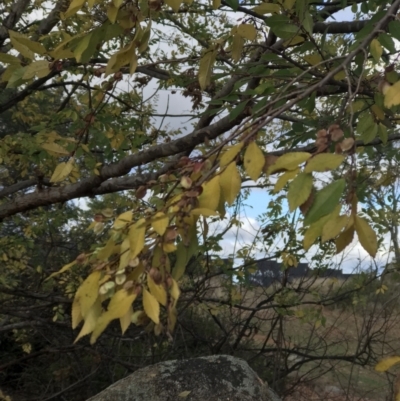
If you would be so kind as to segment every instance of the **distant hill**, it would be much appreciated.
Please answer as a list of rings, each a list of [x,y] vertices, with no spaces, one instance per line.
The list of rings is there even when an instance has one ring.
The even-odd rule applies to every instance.
[[[345,280],[354,275],[343,273],[342,269],[334,269],[330,268],[317,270],[318,269],[311,269],[307,263],[299,263],[297,267],[292,267],[285,270],[282,269],[282,263],[275,260],[265,259],[256,260],[257,271],[250,276],[251,282],[256,285],[267,287],[275,283],[282,282],[283,275],[286,274],[288,282],[292,282],[297,279],[314,276],[317,276],[321,278],[333,278]]]

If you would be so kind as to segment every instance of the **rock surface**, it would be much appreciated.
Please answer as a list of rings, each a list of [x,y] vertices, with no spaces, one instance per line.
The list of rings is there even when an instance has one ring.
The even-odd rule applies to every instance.
[[[268,388],[244,360],[225,355],[219,355],[192,359],[169,361],[146,367],[117,382],[87,401],[280,401],[279,397]]]

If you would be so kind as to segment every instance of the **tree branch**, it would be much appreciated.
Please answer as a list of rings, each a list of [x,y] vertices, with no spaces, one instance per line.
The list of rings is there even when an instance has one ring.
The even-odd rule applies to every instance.
[[[23,13],[29,4],[31,0],[18,0],[11,6],[11,10],[8,16],[6,17],[2,26],[0,26],[0,47],[3,43],[8,37],[8,30],[14,28],[14,27],[20,19]]]

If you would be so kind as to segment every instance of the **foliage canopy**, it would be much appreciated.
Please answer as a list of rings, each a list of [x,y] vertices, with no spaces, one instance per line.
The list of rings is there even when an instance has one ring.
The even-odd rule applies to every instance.
[[[56,2],[17,0],[2,2],[0,25],[0,112],[2,116],[0,156],[0,218],[4,225],[18,217],[27,237],[35,234],[35,210],[83,198],[131,190],[129,200],[101,208],[88,228],[95,234],[92,245],[50,278],[75,268],[84,268],[87,276],[76,291],[72,307],[72,327],[85,321],[77,338],[90,334],[92,344],[112,320],[119,319],[123,333],[131,322],[138,323],[145,315],[153,321],[155,333],[172,332],[176,323],[180,281],[191,258],[217,246],[222,237],[209,234],[212,226],[219,221],[229,228],[239,223],[235,212],[237,203],[253,186],[268,191],[273,200],[266,209],[267,216],[278,216],[286,199],[288,211],[303,215],[300,235],[295,227],[279,226],[265,244],[270,247],[277,234],[287,235],[285,242],[275,253],[291,268],[315,243],[328,254],[341,253],[356,236],[367,253],[375,258],[380,243],[375,232],[377,223],[362,209],[374,190],[398,179],[386,162],[398,158],[394,144],[400,137],[396,130],[400,102],[397,66],[400,25],[397,15],[400,1],[326,1],[290,0],[267,2],[223,0],[208,2],[169,0],[112,1],[78,0]],[[160,113],[156,95],[167,91],[178,99],[172,108],[181,110],[175,115],[166,111]],[[247,245],[230,256],[243,260],[243,266],[233,271],[240,278],[247,273],[246,263],[252,252]],[[5,262],[18,247],[18,239],[2,238]],[[356,20],[336,22],[335,14],[344,9]],[[171,122],[176,118],[187,119],[184,129]]]

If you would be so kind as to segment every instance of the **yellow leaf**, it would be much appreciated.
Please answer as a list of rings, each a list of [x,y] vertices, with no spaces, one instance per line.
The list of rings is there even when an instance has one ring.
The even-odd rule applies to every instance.
[[[112,237],[110,237],[107,242],[106,245],[97,252],[96,255],[99,260],[106,260],[110,257],[113,252],[115,245],[115,243]]]
[[[21,77],[25,80],[28,80],[36,76],[40,78],[47,76],[51,71],[49,67],[49,62],[45,60],[39,60],[41,61],[37,61],[33,62],[26,67],[23,77]]]
[[[290,183],[288,191],[288,199],[290,212],[294,210],[301,205],[307,200],[310,195],[313,185],[312,174],[301,173]]]
[[[129,71],[131,75],[135,73],[138,64],[138,60],[137,56],[135,52],[133,52],[131,56],[130,65],[130,69]]]
[[[110,4],[107,9],[107,16],[110,22],[113,24],[115,23],[119,9],[112,4]]]
[[[355,216],[354,221],[354,226],[361,244],[371,257],[375,257],[377,250],[377,239],[376,234],[370,226],[366,220],[358,216]]]
[[[256,29],[255,29],[254,25],[250,24],[240,24],[237,28],[237,33],[242,37],[251,41],[253,41],[256,39],[257,33]]]
[[[255,142],[251,142],[248,146],[244,155],[244,167],[246,172],[253,181],[257,181],[263,169],[265,163],[265,159],[263,153],[259,148]]]
[[[155,324],[159,324],[159,322],[160,306],[155,297],[151,294],[145,289],[143,289],[143,304],[144,310],[146,314]]]
[[[99,296],[96,301],[91,307],[87,313],[84,323],[80,332],[76,338],[74,342],[75,343],[81,338],[86,335],[90,334],[94,329],[96,325],[98,319],[102,312],[102,308],[100,298]]]
[[[208,85],[210,84],[211,80],[211,76],[213,68],[213,66],[215,62],[217,54],[217,51],[212,49],[208,49],[200,60],[198,76],[200,86],[202,90],[205,90]]]
[[[121,253],[119,264],[119,269],[124,269],[128,265],[130,260],[131,260],[130,253],[130,241],[128,236],[127,238],[123,239],[125,240],[121,243],[120,250],[120,255]]]
[[[221,5],[221,0],[213,0],[213,8],[214,10],[219,8]]]
[[[296,169],[291,171],[288,171],[281,175],[278,179],[273,190],[274,193],[276,193],[282,190],[288,181],[296,177],[299,172],[299,168]]]
[[[121,331],[123,335],[127,329],[132,322],[133,309],[131,305],[128,310],[124,316],[120,317],[120,321]]]
[[[382,55],[383,51],[382,47],[380,43],[377,39],[373,39],[370,44],[370,49],[371,55],[372,55],[375,62],[377,63],[379,62]]]
[[[354,235],[354,227],[352,224],[352,226],[348,228],[348,229],[341,233],[335,241],[336,247],[336,253],[340,253],[341,252],[353,241]]]
[[[182,391],[182,392],[178,394],[178,396],[184,398],[188,396],[191,392],[192,391],[186,390],[188,391]]]
[[[336,154],[332,154],[328,153],[329,154],[319,154],[309,159],[304,169],[304,173],[310,173],[314,171],[319,172],[324,172],[332,170],[338,168],[345,158],[345,156]]]
[[[385,94],[384,101],[384,103],[385,107],[390,108],[393,106],[399,105],[400,103],[400,81],[397,81],[396,83],[390,86]]]
[[[19,33],[9,30],[8,32],[9,34],[11,43],[14,49],[21,53],[21,55],[29,59],[33,60],[34,58],[34,52],[27,47],[26,45],[22,44],[19,40],[23,35]]]
[[[244,144],[245,143],[241,142],[229,148],[225,153],[224,152],[220,159],[220,166],[222,167],[227,165],[232,162],[232,161],[239,153],[243,147]]]
[[[129,230],[130,252],[130,258],[133,259],[141,252],[145,244],[146,219],[142,218],[142,219],[138,220],[135,224],[131,226]]]
[[[61,146],[54,142],[49,142],[51,143],[45,143],[40,146],[51,154],[53,154],[56,156],[69,156],[70,154],[70,152],[65,149]]]
[[[198,207],[201,208],[210,209],[216,211],[218,207],[220,195],[221,188],[219,183],[220,177],[215,175],[211,180],[207,182],[202,185],[203,191],[198,198],[199,203]]]
[[[241,178],[236,166],[236,162],[232,162],[222,173],[220,176],[220,184],[224,199],[225,199],[228,205],[232,205],[237,197],[241,187]]]
[[[133,216],[132,211],[128,211],[123,213],[117,217],[114,223],[113,228],[117,230],[125,228],[127,224],[128,223],[132,222],[132,218]]]
[[[65,11],[64,17],[67,18],[74,15],[75,14],[82,8],[86,0],[72,0],[72,1],[69,6],[69,7],[66,12]]]
[[[174,12],[178,12],[181,4],[182,4],[183,1],[181,0],[166,0],[165,3],[170,6],[173,10]]]
[[[308,160],[311,156],[311,153],[301,152],[294,152],[292,153],[288,153],[284,155],[279,157],[274,164],[269,167],[267,173],[271,174],[280,170],[293,170],[297,168],[301,164]]]
[[[82,320],[83,318],[81,311],[80,305],[77,299],[76,298],[73,300],[71,314],[72,325],[72,329],[75,329]]]
[[[173,278],[172,280],[172,285],[169,291],[171,296],[174,301],[174,307],[180,296],[180,291],[179,287],[177,283]]]
[[[296,0],[284,0],[283,5],[286,11],[287,10],[291,10],[296,2]]]
[[[281,9],[279,5],[277,4],[262,2],[264,3],[262,3],[254,8],[253,11],[259,14],[279,13]]]
[[[156,284],[150,275],[148,273],[147,278],[147,282],[149,289],[150,292],[161,305],[166,306],[167,302],[167,294],[165,288],[160,284]]]
[[[159,235],[163,235],[165,232],[169,224],[169,219],[167,215],[166,215],[162,212],[158,212],[153,218],[151,222],[151,224],[153,228]]]
[[[58,165],[50,179],[50,182],[60,182],[62,181],[69,176],[72,171],[74,167],[74,158],[72,157],[67,163],[63,162]]]
[[[0,52],[0,62],[15,65],[13,64],[18,64],[18,66],[21,62],[21,60],[17,57],[9,54],[3,53]]]
[[[136,293],[130,294],[124,289],[123,289],[116,292],[111,299],[109,305],[108,303],[107,311],[102,314],[98,319],[90,340],[90,343],[93,344],[108,325],[112,320],[117,319],[123,318],[127,314],[136,298]]]
[[[338,81],[343,80],[346,78],[346,72],[343,70],[340,71],[334,75],[334,79]]]
[[[375,104],[371,106],[371,109],[374,114],[379,120],[383,121],[385,118],[385,114],[383,110],[376,104]]]
[[[313,65],[315,65],[321,62],[322,60],[321,55],[319,54],[310,54],[312,55],[308,55],[304,56],[304,60],[310,64]]]
[[[116,8],[120,8],[124,1],[125,0],[112,0],[113,4]]]
[[[322,243],[323,243],[338,236],[344,228],[348,225],[351,216],[343,215],[331,219],[325,224],[322,230],[322,235],[321,239]]]
[[[242,52],[244,44],[244,39],[237,33],[233,35],[233,40],[231,50],[231,54],[232,58],[235,62],[239,61],[242,55]]]
[[[301,36],[294,36],[294,37],[287,40],[283,43],[283,45],[284,47],[293,46],[304,42],[305,40],[305,38]]]
[[[81,313],[84,319],[85,319],[88,312],[96,300],[98,296],[99,284],[99,280],[101,276],[101,271],[95,271],[89,275],[81,285],[78,289],[75,295],[75,299],[79,304]]]
[[[385,372],[391,368],[393,366],[399,363],[400,361],[400,356],[390,356],[392,357],[387,357],[383,359],[375,366],[375,370],[379,372]]]
[[[76,264],[76,263],[75,259],[74,261],[65,265],[58,271],[53,273],[47,278],[45,279],[47,280],[57,275],[64,273],[64,272],[69,270],[70,268]]]

